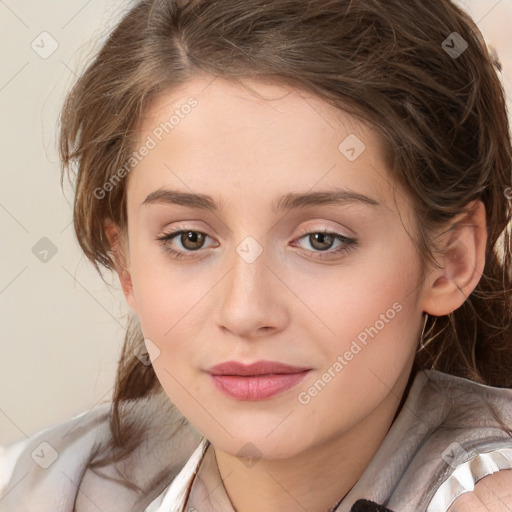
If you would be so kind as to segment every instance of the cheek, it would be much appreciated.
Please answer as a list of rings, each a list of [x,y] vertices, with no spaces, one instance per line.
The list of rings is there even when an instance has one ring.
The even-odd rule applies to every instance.
[[[159,380],[168,394],[179,403],[185,400],[190,400],[190,393],[197,393],[196,373],[201,366],[200,340],[204,338],[203,332],[211,309],[208,293],[217,281],[209,274],[205,276],[192,266],[180,265],[166,261],[166,255],[139,254],[134,250],[131,267],[133,289],[137,307],[137,313],[144,337],[156,346],[157,357],[152,363]]]
[[[194,308],[200,301],[205,292],[204,287],[194,275],[192,267],[178,266],[165,260],[165,255],[157,255],[152,257],[148,255],[140,255],[135,254],[132,260],[131,271],[133,290],[137,308],[137,312],[145,335],[163,341],[170,339],[195,315]]]
[[[355,264],[340,268],[339,272],[331,271],[331,275],[325,274],[316,277],[314,283],[309,277],[301,276],[295,278],[298,295],[304,297],[306,303],[313,315],[308,315],[308,319],[315,318],[314,326],[327,333],[325,337],[328,346],[338,345],[335,349],[342,349],[347,341],[357,338],[362,342],[369,339],[386,338],[385,333],[402,331],[411,320],[411,314],[416,312],[420,291],[418,284],[419,265],[415,256],[408,246],[404,246],[402,252],[395,250],[385,251],[374,251]]]
[[[132,282],[137,305],[137,312],[144,338],[151,340],[157,357],[152,359],[153,367],[159,381],[168,395],[180,409],[190,400],[190,393],[196,394],[194,377],[190,374],[190,367],[196,363],[197,351],[194,341],[199,335],[194,326],[200,325],[196,315],[201,311],[200,300],[204,293],[195,281],[177,271],[169,274],[169,266],[161,265],[151,265],[144,261],[144,265],[132,265]]]
[[[390,283],[382,282],[384,288],[366,296],[353,297],[354,301],[338,300],[329,300],[329,310],[325,317],[336,335],[316,338],[316,351],[322,354],[322,364],[309,381],[297,389],[297,397],[300,404],[298,411],[307,417],[311,429],[331,433],[339,431],[341,425],[347,428],[361,420],[390,394],[397,394],[396,387],[410,369],[416,349],[416,328],[410,320],[419,313],[412,294],[407,296],[409,290],[402,286],[386,287]]]
[[[306,296],[308,305],[315,314],[315,322],[311,321],[312,315],[308,315],[301,326],[301,330],[308,331],[308,337],[315,340],[317,351],[322,353],[323,367],[318,376],[332,382],[325,387],[329,389],[321,400],[348,400],[346,406],[354,407],[374,398],[382,397],[393,387],[398,377],[409,364],[417,348],[417,322],[412,321],[422,312],[418,310],[420,291],[418,285],[419,263],[410,249],[403,248],[401,255],[398,251],[377,254],[350,272],[341,271],[334,288],[332,284],[328,289],[312,288]],[[348,404],[357,396],[357,403]]]

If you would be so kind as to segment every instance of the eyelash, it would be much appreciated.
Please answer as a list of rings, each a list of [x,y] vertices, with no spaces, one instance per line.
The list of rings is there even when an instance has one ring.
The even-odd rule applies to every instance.
[[[319,253],[319,256],[313,256],[313,258],[321,260],[329,259],[334,254],[344,254],[354,249],[358,242],[355,238],[351,238],[334,231],[322,230],[310,231],[304,230],[299,233],[301,235],[297,240],[301,239],[308,235],[319,233],[333,235],[336,240],[343,242],[344,246],[335,250],[317,251],[308,251],[311,252]],[[174,258],[179,259],[191,259],[197,256],[188,255],[181,251],[177,251],[171,248],[167,242],[175,238],[183,233],[193,232],[208,236],[206,233],[197,230],[177,228],[179,229],[169,231],[160,236],[156,237],[156,240],[160,242],[162,248]],[[200,250],[188,251],[190,253],[198,253]],[[324,256],[324,254],[328,254],[329,256]]]

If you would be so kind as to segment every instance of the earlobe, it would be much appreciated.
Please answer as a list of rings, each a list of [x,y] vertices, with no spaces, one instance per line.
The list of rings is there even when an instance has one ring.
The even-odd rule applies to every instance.
[[[129,273],[128,259],[126,254],[126,248],[127,244],[123,243],[122,237],[118,227],[111,219],[107,219],[104,224],[105,233],[109,242],[113,260],[115,264],[115,269],[118,275],[123,292],[130,308],[136,313],[136,302],[134,297],[133,288],[130,272]]]
[[[485,207],[483,203],[475,200],[467,205],[467,213],[461,214],[451,221],[446,230],[440,238],[439,249],[442,255],[440,264],[440,268],[434,267],[429,274],[425,285],[423,299],[423,310],[430,315],[437,316],[447,315],[460,307],[475,288],[480,280],[484,269],[487,240],[487,233]]]

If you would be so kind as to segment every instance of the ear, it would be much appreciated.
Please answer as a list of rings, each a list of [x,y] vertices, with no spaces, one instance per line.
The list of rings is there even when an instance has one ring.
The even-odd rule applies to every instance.
[[[475,200],[467,205],[466,212],[459,215],[448,224],[435,241],[441,254],[440,268],[432,267],[425,283],[423,294],[423,310],[433,316],[441,316],[449,314],[462,305],[477,285],[484,271],[487,240],[487,232],[485,206],[481,201]]]
[[[136,302],[133,290],[133,286],[129,269],[128,244],[119,228],[111,219],[107,219],[104,224],[104,230],[110,245],[116,271],[119,277],[121,286],[125,297],[130,308],[137,314]]]

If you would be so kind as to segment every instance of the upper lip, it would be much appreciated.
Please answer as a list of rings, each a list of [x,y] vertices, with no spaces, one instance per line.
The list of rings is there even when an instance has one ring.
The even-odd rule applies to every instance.
[[[298,373],[311,369],[310,368],[293,366],[278,362],[270,361],[258,361],[251,364],[246,364],[235,361],[227,361],[213,366],[206,370],[209,373],[213,375],[231,375],[246,376],[257,375]]]

